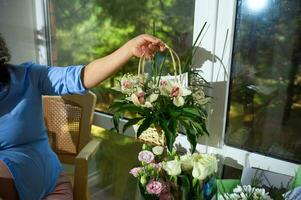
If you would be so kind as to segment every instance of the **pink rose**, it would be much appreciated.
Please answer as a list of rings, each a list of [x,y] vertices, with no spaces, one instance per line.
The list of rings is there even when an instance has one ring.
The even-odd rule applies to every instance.
[[[142,162],[144,162],[148,164],[153,162],[154,160],[154,154],[151,152],[147,150],[143,150],[145,151],[141,151],[138,156],[138,160]]]
[[[136,167],[132,169],[131,169],[129,173],[133,175],[134,177],[138,177],[139,173],[141,172],[143,168],[141,167]]]
[[[160,194],[162,191],[164,187],[162,183],[158,181],[154,181],[152,180],[146,185],[146,189],[149,194],[151,194],[160,195]]]

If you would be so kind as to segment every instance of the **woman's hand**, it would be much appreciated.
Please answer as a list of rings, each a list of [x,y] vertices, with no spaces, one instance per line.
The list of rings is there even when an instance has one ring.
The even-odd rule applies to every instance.
[[[152,58],[156,52],[160,51],[164,51],[165,47],[165,44],[159,39],[153,36],[147,34],[143,34],[136,37],[131,40],[126,44],[130,52],[133,56],[140,57],[144,55],[147,58]]]
[[[115,72],[122,66],[133,56],[142,57],[140,56],[144,56],[147,58],[152,58],[157,51],[164,51],[165,47],[165,44],[157,38],[147,34],[143,34],[136,37],[129,41],[121,47],[109,55],[102,58],[97,59],[88,64],[82,72],[81,77],[82,82],[85,88],[89,89],[94,87],[104,80],[110,76]]]

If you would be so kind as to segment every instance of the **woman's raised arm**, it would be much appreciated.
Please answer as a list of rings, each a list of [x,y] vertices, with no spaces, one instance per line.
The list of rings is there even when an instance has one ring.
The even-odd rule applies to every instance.
[[[97,59],[88,64],[82,71],[81,75],[81,79],[84,87],[88,89],[92,88],[96,86],[101,82],[110,76],[114,73],[122,66],[133,56],[141,57],[143,54],[147,58],[151,58],[155,52],[164,50],[165,46],[159,39],[147,34],[143,34],[136,37],[126,43],[121,47],[109,55],[102,58]]]

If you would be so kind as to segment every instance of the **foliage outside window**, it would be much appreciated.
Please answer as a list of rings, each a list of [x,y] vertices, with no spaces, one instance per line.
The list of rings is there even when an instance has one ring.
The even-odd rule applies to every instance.
[[[301,31],[301,2],[298,0],[287,0],[261,1],[254,5],[254,1],[244,0],[237,1],[237,8],[235,33],[229,97],[226,140],[227,144],[241,148],[265,154],[299,163],[301,162],[301,137],[300,133],[301,125]]]
[[[194,0],[147,0],[143,1],[139,0],[118,0],[114,1],[110,0],[74,0],[71,4],[69,0],[49,0],[49,12],[51,28],[52,65],[65,66],[73,64],[86,64],[95,59],[107,55],[119,47],[128,40],[140,34],[145,33],[154,34],[170,45],[175,50],[180,53],[180,57],[185,61],[186,53],[192,45],[193,24],[194,12]],[[97,96],[97,110],[107,112],[109,106],[113,100],[118,97],[119,93],[111,89],[116,85],[123,74],[129,72],[133,73],[137,71],[138,59],[132,59],[114,76],[105,81],[93,90]]]

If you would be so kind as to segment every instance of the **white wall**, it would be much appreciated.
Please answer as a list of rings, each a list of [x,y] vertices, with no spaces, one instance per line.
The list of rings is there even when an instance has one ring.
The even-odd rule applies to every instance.
[[[37,54],[35,42],[35,29],[36,25],[35,16],[35,4],[34,0],[0,0],[0,32],[5,39],[8,45],[12,55],[11,63],[18,64],[27,61],[37,61]]]

